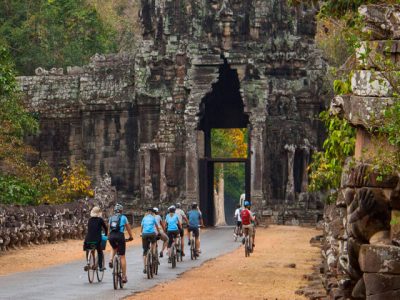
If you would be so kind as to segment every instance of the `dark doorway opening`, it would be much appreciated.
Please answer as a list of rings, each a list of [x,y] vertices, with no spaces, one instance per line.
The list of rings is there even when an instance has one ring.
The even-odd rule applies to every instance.
[[[240,163],[243,167],[245,175],[243,184],[246,197],[249,200],[250,192],[250,157],[249,153],[250,145],[250,137],[249,117],[244,111],[244,106],[240,92],[240,84],[237,71],[233,69],[225,62],[219,69],[219,79],[212,87],[212,91],[204,97],[200,105],[198,130],[204,131],[204,155],[199,161],[199,174],[200,208],[203,213],[205,223],[208,227],[216,225],[217,218],[221,215],[221,211],[215,211],[218,205],[215,201],[214,193],[216,186],[216,181],[215,170],[218,168],[217,163]],[[236,129],[236,132],[246,132],[246,154],[236,155],[235,147],[226,148],[227,152],[231,151],[231,155],[225,155],[224,151],[214,151],[213,146],[213,136],[216,129],[220,130]],[[233,199],[229,201],[229,194],[224,203],[228,209],[223,212],[227,217],[225,222],[230,224],[233,218],[232,207],[239,199]],[[221,134],[229,137],[226,141],[230,142],[229,136],[230,132]]]

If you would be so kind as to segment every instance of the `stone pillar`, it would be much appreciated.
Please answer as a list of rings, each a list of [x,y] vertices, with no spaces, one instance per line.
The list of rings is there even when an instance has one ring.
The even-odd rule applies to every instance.
[[[253,206],[260,208],[263,204],[264,197],[263,190],[263,181],[264,161],[263,140],[264,126],[265,122],[257,122],[252,125],[250,136],[251,141],[250,146],[251,178],[251,183],[250,185],[251,189],[250,198]]]
[[[140,157],[141,189],[142,200],[146,202],[148,201],[152,201],[153,199],[153,190],[151,178],[151,157],[150,150],[149,148],[144,146],[140,150]]]
[[[296,147],[295,145],[285,145],[285,148],[288,152],[288,179],[286,187],[286,196],[285,198],[290,201],[294,201],[295,197],[294,175],[294,159],[295,155]]]
[[[186,125],[186,148],[185,152],[186,166],[186,199],[188,203],[193,202],[197,202],[199,197],[198,186],[198,160],[197,141],[197,137],[196,128],[193,123]]]

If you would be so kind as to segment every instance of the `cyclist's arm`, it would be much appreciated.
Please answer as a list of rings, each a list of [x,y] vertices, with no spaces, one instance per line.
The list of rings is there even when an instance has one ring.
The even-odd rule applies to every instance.
[[[129,223],[127,223],[126,222],[125,227],[129,235],[129,238],[132,239],[133,239],[133,237],[131,227]]]
[[[183,214],[182,216],[184,220],[188,225],[189,221],[186,215],[187,214]]]

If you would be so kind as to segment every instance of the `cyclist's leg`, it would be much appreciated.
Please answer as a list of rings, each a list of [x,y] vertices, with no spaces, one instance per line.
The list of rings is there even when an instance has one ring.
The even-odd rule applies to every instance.
[[[181,246],[182,256],[186,255],[184,253],[184,230],[183,226],[180,232],[181,240]]]
[[[149,247],[149,241],[146,235],[142,235],[142,240],[143,256],[143,261],[144,267],[143,271],[145,274],[146,270],[147,256],[147,254]]]
[[[168,244],[168,257],[172,256],[171,255],[171,248],[172,244],[174,241],[174,233],[172,231],[168,231],[168,239],[169,237]]]
[[[193,232],[195,239],[195,249],[197,253],[198,253],[198,252],[200,248],[200,233],[198,228],[192,229],[193,231]]]
[[[97,245],[98,261],[98,266],[100,270],[102,270],[104,266],[103,265],[103,254],[104,256],[101,243],[100,241]]]
[[[109,267],[112,268],[113,266],[113,260],[117,250],[116,250],[118,245],[114,236],[110,236],[109,242],[111,246],[110,254]]]
[[[126,245],[125,238],[123,234],[122,233],[119,237],[118,242],[118,254],[120,255],[122,272],[123,276],[123,281],[126,282],[127,280],[126,273],[127,275],[126,258],[125,254],[126,250]]]

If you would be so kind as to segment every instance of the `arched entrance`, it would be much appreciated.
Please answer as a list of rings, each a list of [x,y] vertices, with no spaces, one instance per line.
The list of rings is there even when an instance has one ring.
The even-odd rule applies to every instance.
[[[240,84],[237,71],[233,69],[225,62],[219,69],[219,77],[217,82],[212,85],[212,90],[202,100],[200,104],[198,117],[199,117],[197,129],[203,131],[204,151],[204,156],[199,159],[199,191],[200,209],[203,211],[205,224],[211,227],[217,223],[221,225],[225,223],[225,217],[221,218],[220,214],[225,214],[225,209],[231,213],[233,203],[218,203],[221,199],[215,197],[215,174],[216,164],[242,164],[245,171],[244,182],[246,198],[250,199],[250,163],[249,146],[247,148],[247,155],[244,157],[220,157],[213,155],[212,146],[212,130],[219,129],[250,128],[249,123],[249,117],[244,111],[244,106],[240,91]],[[246,144],[250,145],[250,137]]]

